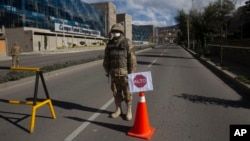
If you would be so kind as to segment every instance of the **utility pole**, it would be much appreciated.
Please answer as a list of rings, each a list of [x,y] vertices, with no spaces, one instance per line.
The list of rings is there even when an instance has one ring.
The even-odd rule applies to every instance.
[[[223,23],[221,23],[220,28],[220,53],[221,51],[220,56],[220,63],[221,67],[223,64],[222,60],[223,62],[223,53],[222,40],[222,29]],[[220,2],[220,11],[219,14],[221,18],[222,16],[222,9],[223,11],[222,6],[222,0]]]
[[[194,38],[194,34],[192,34],[192,42],[193,40],[192,45],[194,51],[195,45]],[[194,0],[192,0],[192,8],[191,10],[193,13],[194,9]]]
[[[190,43],[189,30],[189,15],[187,18],[187,31],[188,45],[188,50],[190,47]]]

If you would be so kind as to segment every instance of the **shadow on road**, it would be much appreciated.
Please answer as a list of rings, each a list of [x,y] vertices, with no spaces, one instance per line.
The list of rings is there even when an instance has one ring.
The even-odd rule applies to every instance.
[[[192,102],[195,103],[199,104],[199,103],[207,105],[209,104],[213,105],[217,105],[221,106],[226,107],[241,108],[250,109],[250,106],[249,99],[234,100],[218,99],[220,98],[207,97],[195,95],[189,94],[184,94],[186,93],[179,95],[175,95],[176,97],[184,99]]]
[[[69,110],[73,109],[85,111],[89,112],[93,112],[96,113],[96,112],[109,114],[112,113],[106,110],[101,110],[97,108],[95,108],[84,106],[80,104],[70,102],[57,100],[53,99],[52,100],[52,105],[55,106],[60,107],[64,109],[71,109]],[[26,98],[27,101],[31,101],[34,99],[32,98]],[[36,101],[43,101],[46,99],[39,99]]]
[[[24,127],[18,123],[20,122],[31,117],[31,115],[29,114],[21,113],[6,111],[0,111],[0,120],[1,118],[3,119],[17,127],[24,131],[28,133],[30,133],[29,129]],[[47,118],[51,119],[52,118],[48,116],[48,117],[46,116],[36,115],[36,117],[41,118]],[[1,99],[0,98],[0,102],[9,103],[9,100]]]
[[[192,57],[187,57],[177,56],[163,55],[154,55],[144,54],[140,54],[142,55],[137,55],[135,56],[149,57],[164,57],[168,58],[181,59],[195,59]]]
[[[137,64],[144,65],[148,65],[152,64],[152,62],[141,61],[137,61]],[[161,65],[158,63],[153,63],[154,66],[155,65]]]

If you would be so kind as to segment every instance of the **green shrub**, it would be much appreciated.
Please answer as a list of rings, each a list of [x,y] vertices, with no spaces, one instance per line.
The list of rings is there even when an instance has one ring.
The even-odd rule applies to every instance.
[[[246,77],[241,75],[240,76],[236,76],[238,77],[234,78],[244,83],[249,84],[250,84],[250,77]]]
[[[98,56],[93,58],[82,59],[82,60],[69,61],[62,63],[57,63],[49,66],[45,66],[40,69],[44,72],[44,73],[53,71],[64,68],[72,66],[81,64],[86,63],[97,60],[99,60],[103,59],[103,56],[101,55]],[[13,81],[30,76],[32,76],[36,74],[35,72],[25,71],[11,71],[6,74],[4,74],[0,75],[0,84],[3,83],[10,81]]]

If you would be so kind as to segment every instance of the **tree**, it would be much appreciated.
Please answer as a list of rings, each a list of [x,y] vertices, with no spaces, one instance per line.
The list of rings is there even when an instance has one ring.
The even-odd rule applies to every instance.
[[[223,33],[224,21],[225,23],[224,18],[227,14],[232,13],[232,12],[235,8],[235,5],[232,0],[218,0],[213,3],[210,3],[207,7],[206,6],[203,14],[204,18],[204,22],[205,26],[204,25],[205,29],[206,27],[207,35],[213,36],[211,35],[217,35],[221,36],[222,31]]]
[[[206,28],[203,26],[205,26],[204,22],[204,18],[202,12],[200,12],[196,10],[191,10],[190,13],[190,17],[191,23],[189,24],[191,24],[190,28],[191,32],[191,35],[194,41],[195,39],[199,44],[196,45],[200,48],[198,49],[201,53],[204,52],[204,48]]]
[[[175,19],[178,24],[179,28],[181,32],[179,33],[178,34],[178,38],[180,41],[184,41],[187,40],[187,35],[186,37],[187,33],[187,16],[188,16],[183,10],[179,10],[178,12],[178,16],[175,17]]]
[[[208,6],[204,8],[204,11],[198,11],[193,9],[189,11],[189,14],[187,14],[181,10],[178,11],[178,15],[175,18],[176,22],[179,24],[180,30],[182,34],[185,37],[179,38],[185,40],[187,39],[186,34],[187,36],[187,18],[189,19],[190,25],[190,29],[191,37],[202,44],[202,46],[201,50],[204,51],[204,44],[205,40],[209,40],[212,36],[216,36],[220,37],[222,36],[222,32],[225,31],[225,23],[224,18],[226,14],[232,13],[232,12],[235,8],[235,0],[218,0],[214,2],[210,2]]]

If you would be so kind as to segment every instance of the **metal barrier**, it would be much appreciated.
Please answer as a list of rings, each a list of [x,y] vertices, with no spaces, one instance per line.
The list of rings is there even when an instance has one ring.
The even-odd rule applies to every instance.
[[[33,101],[23,101],[9,100],[8,103],[13,104],[25,104],[32,105],[32,114],[30,124],[30,133],[32,133],[34,132],[35,122],[36,113],[37,109],[47,104],[49,105],[50,111],[53,119],[56,119],[56,117],[52,103],[46,85],[43,75],[43,72],[39,69],[41,68],[37,68],[21,67],[4,67],[0,66],[0,69],[14,70],[27,71],[32,71],[36,72],[36,79],[35,83],[34,94]],[[38,102],[37,100],[38,88],[39,82],[39,78],[40,76],[41,80],[46,97],[46,100],[42,101],[43,102]]]
[[[226,48],[224,49],[228,48],[237,49],[246,50],[250,50],[250,47],[235,46],[223,45],[211,44],[207,44],[206,47],[216,47],[220,48],[220,65],[223,65],[223,48]]]

